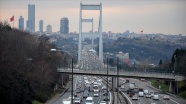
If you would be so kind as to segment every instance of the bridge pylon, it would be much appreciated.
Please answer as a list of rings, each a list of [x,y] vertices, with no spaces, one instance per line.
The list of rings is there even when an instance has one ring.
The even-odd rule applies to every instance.
[[[91,38],[93,39],[98,37],[99,39],[99,60],[103,61],[103,46],[102,31],[102,3],[98,4],[84,4],[80,3],[80,8],[79,23],[79,35],[78,50],[78,62],[82,61],[81,60],[82,52],[82,40],[85,38]],[[82,16],[82,11],[85,10],[99,10],[100,12],[99,19],[98,32],[94,32],[93,29],[93,19],[83,19]],[[82,32],[82,23],[84,22],[91,22],[92,24],[92,32]]]

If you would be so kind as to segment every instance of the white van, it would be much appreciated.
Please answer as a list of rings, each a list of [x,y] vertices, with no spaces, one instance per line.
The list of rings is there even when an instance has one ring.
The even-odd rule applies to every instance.
[[[85,103],[86,104],[94,104],[93,97],[87,97]]]
[[[144,93],[143,92],[139,92],[138,96],[141,97],[145,96],[144,95]]]

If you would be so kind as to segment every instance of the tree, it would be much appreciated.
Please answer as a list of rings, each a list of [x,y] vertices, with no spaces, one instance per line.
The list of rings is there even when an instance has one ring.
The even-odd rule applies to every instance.
[[[58,62],[62,63],[62,65],[64,61],[61,59],[64,59],[61,53],[57,53],[53,54],[50,50],[52,48],[56,48],[48,41],[48,37],[44,36],[39,37],[34,35],[30,35],[29,33],[17,30],[18,29],[12,29],[6,22],[4,23],[0,22],[0,81],[0,87],[1,103],[4,104],[31,104],[32,100],[36,99],[44,103],[51,95],[53,92],[54,86],[58,81],[60,79],[58,74],[56,72]]]

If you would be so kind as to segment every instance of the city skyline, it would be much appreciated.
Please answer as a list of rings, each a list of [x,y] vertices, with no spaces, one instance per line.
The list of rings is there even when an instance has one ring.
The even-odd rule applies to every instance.
[[[77,1],[69,0],[70,1],[64,0],[60,1],[52,2],[45,0],[44,1],[40,0],[31,0],[33,1],[25,0],[14,0],[16,1],[8,0],[2,0],[0,3],[0,20],[2,21],[7,20],[11,25],[13,24],[9,22],[9,18],[14,14],[14,26],[18,29],[18,20],[21,15],[25,18],[29,18],[27,17],[28,12],[27,8],[28,4],[35,4],[35,31],[39,31],[39,27],[38,23],[41,18],[47,24],[51,24],[53,28],[53,32],[56,32],[60,30],[60,19],[63,17],[67,17],[69,21],[69,32],[75,32],[73,31],[79,32],[79,11],[80,1],[83,4],[98,4],[102,1],[103,9],[103,32],[109,32],[107,31],[118,32],[126,32],[124,31],[129,30],[132,32],[140,33],[141,29],[144,33],[154,33],[173,34],[177,35],[178,34],[182,34],[186,36],[186,20],[185,22],[186,14],[186,1],[178,0],[177,1],[171,0],[155,1],[141,0],[137,1],[133,0],[123,0],[125,1],[118,0],[114,1],[108,0],[107,1],[103,0],[93,0],[95,1],[87,0],[75,0]],[[98,12],[91,12],[83,11],[85,15],[82,16],[85,18],[94,17],[95,25],[96,26],[98,22]],[[87,24],[83,24],[83,27],[85,27],[85,31],[91,31],[91,26]],[[93,27],[96,29],[98,27]]]

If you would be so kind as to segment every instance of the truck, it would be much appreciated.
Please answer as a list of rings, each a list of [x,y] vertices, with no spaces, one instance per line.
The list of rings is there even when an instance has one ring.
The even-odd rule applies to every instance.
[[[133,90],[134,88],[134,84],[129,83],[131,84],[129,84],[129,89]]]
[[[71,104],[71,99],[67,98],[68,99],[63,99],[62,102],[62,104]]]

